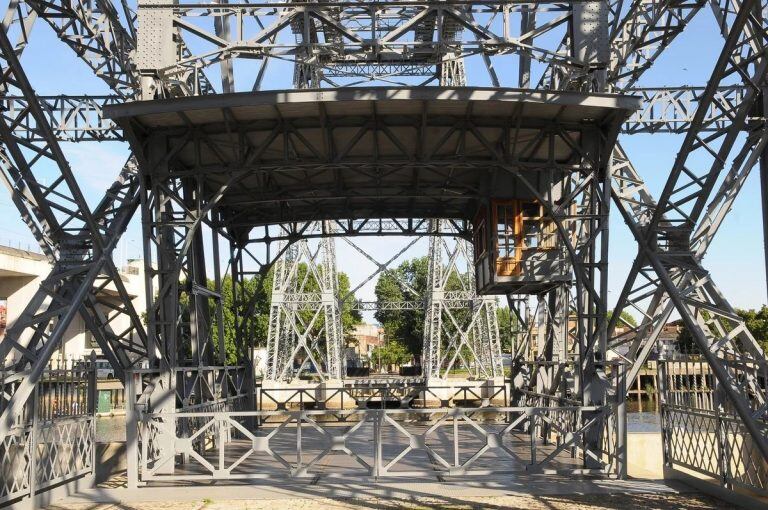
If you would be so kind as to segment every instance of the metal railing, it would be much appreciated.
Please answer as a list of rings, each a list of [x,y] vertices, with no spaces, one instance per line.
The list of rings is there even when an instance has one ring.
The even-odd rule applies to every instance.
[[[271,387],[257,386],[257,396],[258,410],[316,409],[335,410],[354,408],[390,408],[394,406],[401,408],[472,407],[489,407],[494,403],[498,406],[510,405],[510,392],[508,384],[495,384],[489,383],[446,385],[428,385],[421,382],[416,384],[385,384],[349,385],[334,387],[326,387],[322,385],[301,387]]]
[[[664,463],[667,469],[680,471],[730,490],[742,489],[763,496],[768,495],[768,465],[741,420],[731,409],[706,361],[696,355],[678,355],[672,360],[660,360],[658,366],[658,383],[661,402],[660,406]],[[733,368],[746,385],[752,388],[753,393],[765,391],[765,376],[759,371],[750,371],[750,366],[740,361],[740,366]],[[765,410],[757,404],[765,399],[761,396],[754,395],[753,406],[756,418],[767,427]],[[756,363],[753,368],[764,366]]]
[[[95,427],[96,379],[95,358],[88,361],[73,361],[59,362],[45,370],[28,403],[24,415],[19,417],[17,423],[5,437],[0,438],[0,506],[17,503],[61,484],[94,474],[95,461]],[[10,383],[0,372],[0,379],[5,385]]]
[[[616,477],[625,476],[626,456],[624,392],[612,392],[601,405],[584,406],[574,399],[528,392],[524,405],[518,394],[513,405],[510,383],[480,382],[440,386],[414,382],[410,384],[383,384],[287,387],[255,387],[254,410],[233,407],[232,402],[207,410],[178,409],[174,412],[139,405],[129,415],[129,487],[168,482],[196,483],[214,480],[228,481],[309,476],[345,477],[352,476],[457,476],[515,472],[601,475]]]
[[[431,409],[353,409],[332,411],[349,424],[330,423],[322,420],[330,413],[326,410],[266,411],[199,413],[146,413],[140,421],[141,439],[138,482],[198,482],[208,480],[244,480],[293,477],[404,476],[460,476],[497,474],[510,472],[618,475],[615,453],[607,456],[601,449],[590,448],[583,437],[605,426],[607,416],[615,412],[615,405],[600,406],[451,408]],[[186,438],[169,432],[179,430],[192,431]],[[547,437],[541,437],[540,431],[545,423],[550,427]],[[554,414],[567,415],[568,419],[554,418]],[[182,463],[175,462],[179,456],[187,460]],[[194,420],[194,430],[187,422]]]

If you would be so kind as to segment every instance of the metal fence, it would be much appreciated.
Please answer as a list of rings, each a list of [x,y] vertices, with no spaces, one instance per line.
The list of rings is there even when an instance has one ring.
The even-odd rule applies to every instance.
[[[25,411],[9,434],[0,439],[0,506],[21,502],[56,486],[93,474],[95,459],[95,400],[96,374],[94,361],[82,362],[68,360],[56,362],[45,371],[30,400]],[[13,384],[6,379],[0,374],[0,379],[6,384]]]
[[[489,383],[444,386],[410,385],[325,386],[258,388],[255,410],[234,409],[229,402],[209,411],[182,409],[172,412],[140,408],[128,426],[135,426],[135,447],[129,449],[129,487],[169,482],[188,483],[295,477],[404,477],[485,475],[518,472],[574,475],[591,474],[617,477],[625,475],[626,447],[623,391],[613,391],[602,405],[582,406],[577,401],[549,395],[513,396],[510,385]],[[623,380],[617,373],[609,379],[618,384]]]
[[[667,468],[692,474],[728,489],[744,489],[764,496],[768,494],[768,466],[741,421],[729,407],[707,362],[697,355],[683,355],[671,360],[660,360],[658,375],[661,401],[660,405],[664,462]],[[751,373],[748,366],[741,366],[733,372],[739,374],[745,384],[751,384],[755,391],[765,392],[765,374]],[[765,410],[757,415],[765,422]],[[756,402],[754,406],[759,413]]]

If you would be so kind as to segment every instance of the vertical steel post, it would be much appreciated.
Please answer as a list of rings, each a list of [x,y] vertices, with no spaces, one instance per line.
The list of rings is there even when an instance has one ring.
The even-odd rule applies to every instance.
[[[661,428],[661,440],[663,465],[665,470],[671,465],[671,461],[668,448],[670,437],[669,438],[670,431],[666,425],[667,421],[667,408],[666,404],[668,400],[668,390],[667,386],[668,376],[668,366],[669,360],[665,359],[661,359],[658,363],[657,367],[657,390],[659,401],[659,408]]]
[[[382,451],[382,429],[384,414],[385,410],[381,409],[372,411],[371,411],[374,421],[373,425],[374,429],[374,460],[373,475],[376,480],[382,475],[383,466]]]
[[[128,489],[134,489],[138,487],[139,473],[139,461],[138,436],[139,418],[138,414],[136,388],[140,386],[141,374],[134,371],[126,371],[125,388],[126,440],[127,485]]]
[[[32,398],[28,408],[30,410],[32,421],[32,428],[30,436],[29,469],[29,493],[31,508],[37,508],[36,495],[38,479],[37,474],[37,466],[39,459],[38,439],[40,423],[39,424],[38,407],[39,393],[40,383],[34,385],[34,390],[32,394]]]
[[[763,151],[760,157],[760,174],[761,202],[762,222],[763,232],[765,275],[768,280],[768,145]],[[764,96],[763,101],[768,101],[768,97]],[[768,284],[766,284],[766,292],[768,295]],[[767,107],[764,111],[768,111]]]
[[[525,52],[521,52],[519,58],[519,65],[518,86],[521,88],[530,88],[531,68],[531,57],[529,53]],[[522,6],[520,30],[521,32],[521,37],[535,29],[536,10],[536,6]],[[529,44],[533,44],[533,38],[521,40]]]
[[[627,475],[627,425],[626,402],[626,394],[627,390],[626,383],[626,366],[623,364],[617,364],[613,366],[616,371],[615,403],[617,426],[617,433],[616,456],[617,462],[616,466],[617,476],[621,479],[626,479]]]

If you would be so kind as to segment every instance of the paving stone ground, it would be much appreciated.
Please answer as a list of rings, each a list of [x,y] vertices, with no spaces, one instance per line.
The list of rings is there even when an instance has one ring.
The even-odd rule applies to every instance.
[[[64,503],[50,506],[48,510],[350,510],[354,509],[375,510],[393,510],[397,509],[420,510],[435,510],[439,509],[454,510],[575,510],[664,510],[668,509],[683,510],[729,510],[739,508],[712,498],[694,493],[677,494],[633,494],[629,495],[615,494],[537,496],[452,497],[403,499],[395,498],[371,498],[359,499],[353,498],[333,499],[327,498],[305,499],[241,500],[210,500],[177,502],[163,501],[112,504]]]

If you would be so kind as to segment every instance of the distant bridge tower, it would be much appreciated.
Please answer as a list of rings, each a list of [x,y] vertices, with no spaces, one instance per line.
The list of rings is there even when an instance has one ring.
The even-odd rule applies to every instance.
[[[343,339],[340,311],[337,298],[338,292],[338,275],[336,267],[335,244],[333,238],[322,238],[313,250],[306,238],[288,247],[285,253],[275,262],[267,346],[267,371],[265,378],[271,381],[290,381],[305,369],[315,372],[323,379],[340,379],[344,376]],[[318,229],[322,226],[318,223],[312,227]]]
[[[496,300],[494,296],[479,297],[476,292],[472,245],[460,237],[450,238],[435,235],[430,238],[428,280],[424,333],[423,362],[423,375],[428,378],[445,378],[454,369],[466,369],[471,376],[479,378],[503,377],[503,372]],[[435,233],[450,228],[447,221],[431,220],[430,231]]]

